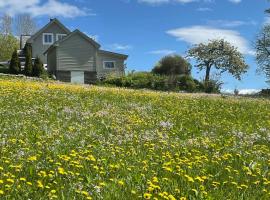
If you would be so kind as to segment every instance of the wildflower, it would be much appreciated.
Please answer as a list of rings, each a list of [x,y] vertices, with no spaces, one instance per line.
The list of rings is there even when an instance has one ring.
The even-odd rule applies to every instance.
[[[4,193],[4,191],[2,190],[0,190],[0,195],[3,195]]]
[[[124,186],[125,183],[121,180],[119,182],[118,180],[118,184],[121,186]]]
[[[144,198],[146,199],[150,199],[152,196],[152,194],[148,193],[144,193]]]
[[[44,187],[43,183],[39,180],[37,182],[37,187],[40,188],[44,188]]]
[[[37,160],[37,156],[32,156],[27,159],[30,161],[36,161]]]

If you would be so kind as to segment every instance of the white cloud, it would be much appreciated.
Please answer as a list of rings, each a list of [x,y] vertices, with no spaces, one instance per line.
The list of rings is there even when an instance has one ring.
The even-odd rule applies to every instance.
[[[138,0],[139,3],[145,3],[153,5],[161,4],[165,3],[169,3],[174,2],[181,3],[186,4],[184,3],[189,3],[199,1],[197,0]]]
[[[116,50],[127,50],[132,49],[132,46],[130,45],[125,45],[117,43],[113,43],[115,44],[110,45],[110,48]]]
[[[162,55],[168,55],[176,53],[176,51],[168,49],[162,49],[160,50],[156,50],[148,52],[149,54]]]
[[[93,15],[94,14],[90,12],[92,11],[85,8],[80,8],[74,5],[72,5],[68,3],[61,2],[58,0],[46,0],[45,2],[40,0],[29,0],[25,1],[21,0],[0,0],[0,11],[3,12],[10,13],[8,14],[13,15],[25,13],[32,15],[34,17],[47,15],[45,16],[60,16],[68,18],[71,18],[79,16]]]
[[[168,34],[177,38],[177,40],[184,41],[190,44],[194,44],[205,43],[209,42],[209,40],[218,39],[223,39],[229,42],[234,46],[238,48],[241,53],[245,54],[254,55],[254,52],[252,51],[248,42],[239,32],[233,30],[216,28],[208,26],[190,26],[192,27],[187,27],[174,29],[167,31],[167,35]]]
[[[240,95],[255,94],[261,91],[262,90],[256,89],[238,89]],[[230,94],[234,94],[234,90],[230,89],[224,89],[220,92],[227,94],[225,93]]]
[[[172,2],[185,4],[188,3],[197,2],[212,3],[216,1],[214,0],[136,0],[140,3],[146,3],[151,5],[155,5],[167,3],[174,3]],[[227,0],[229,1],[236,4],[241,2],[243,0]],[[125,0],[126,2],[130,2],[129,0]]]
[[[229,0],[230,2],[235,3],[237,4],[241,2],[243,0]]]
[[[196,10],[202,12],[207,12],[212,11],[212,9],[207,7],[201,7]]]
[[[257,22],[253,20],[244,21],[240,20],[231,20],[233,21],[227,20],[208,20],[207,23],[208,25],[218,27],[216,26],[220,27],[233,28],[231,27],[247,26],[245,25],[251,26],[249,25],[253,26],[257,25]]]

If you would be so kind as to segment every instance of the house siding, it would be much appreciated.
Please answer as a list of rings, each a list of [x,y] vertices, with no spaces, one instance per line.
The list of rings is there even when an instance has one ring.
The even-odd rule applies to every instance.
[[[78,34],[74,34],[69,38],[64,41],[58,48],[57,46],[57,54],[58,64],[57,69],[63,71],[83,71],[92,72],[96,70],[96,56],[95,56],[97,51],[96,47],[91,44],[85,39]]]
[[[124,75],[125,71],[124,67],[125,61],[125,59],[120,57],[119,56],[108,53],[102,52],[98,52],[97,65],[97,75],[100,76],[106,76],[110,74],[123,75]],[[103,63],[105,61],[114,61],[115,63],[115,68],[112,69],[108,69],[104,68]]]
[[[69,34],[65,30],[55,23],[53,23],[46,29],[35,38],[32,43],[32,56],[34,57],[39,56],[43,63],[46,64],[47,64],[47,56],[43,53],[52,45],[43,45],[43,33],[53,33],[53,42],[57,41],[56,40],[56,35],[59,34]]]

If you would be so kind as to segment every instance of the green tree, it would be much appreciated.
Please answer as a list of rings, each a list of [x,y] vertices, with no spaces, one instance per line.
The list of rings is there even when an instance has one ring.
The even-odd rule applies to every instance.
[[[9,34],[0,34],[0,61],[6,61],[10,59],[14,50],[19,48],[19,43],[18,39],[17,39],[13,36]]]
[[[244,60],[243,55],[239,52],[237,48],[233,46],[228,42],[222,39],[220,40],[210,40],[208,44],[201,43],[195,46],[188,51],[188,56],[195,58],[197,63],[196,67],[200,70],[205,70],[205,83],[208,83],[210,80],[210,73],[212,68],[214,68],[222,73],[224,72],[228,72],[233,75],[236,79],[241,80],[241,75],[247,71],[248,67]]]
[[[258,71],[265,73],[267,79],[267,83],[268,81],[270,84],[270,25],[268,24],[266,24],[262,29],[260,33],[258,34],[256,42],[256,58],[258,65]],[[270,9],[267,9],[265,12],[269,14],[270,13]]]
[[[161,75],[186,75],[190,74],[191,70],[191,66],[189,62],[185,59],[182,57],[178,55],[170,55],[162,58],[158,63],[152,70],[153,73]]]
[[[26,60],[25,58],[24,74],[27,76],[31,76],[33,74],[32,69],[33,71],[32,64],[32,53],[31,46],[28,44],[26,44],[25,49],[25,54]]]
[[[43,63],[39,57],[37,57],[36,56],[35,61],[33,66],[32,75],[36,77],[40,77],[43,73],[44,72]]]
[[[21,67],[19,59],[17,52],[17,50],[15,49],[12,55],[12,57],[10,63],[9,70],[11,74],[19,74],[21,70]]]

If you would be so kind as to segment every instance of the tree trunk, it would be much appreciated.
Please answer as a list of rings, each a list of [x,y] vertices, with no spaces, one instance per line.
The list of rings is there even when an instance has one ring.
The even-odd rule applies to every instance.
[[[210,79],[210,74],[211,66],[209,65],[207,65],[206,69],[205,82],[206,83],[208,83]]]

